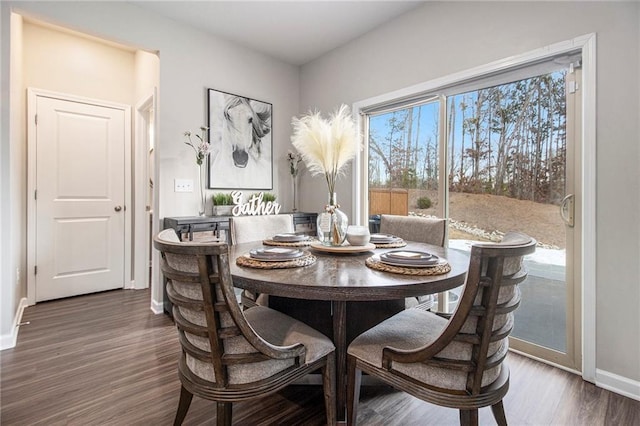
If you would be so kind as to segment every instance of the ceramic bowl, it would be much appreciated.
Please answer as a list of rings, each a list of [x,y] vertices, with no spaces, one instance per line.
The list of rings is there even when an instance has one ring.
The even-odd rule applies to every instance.
[[[355,246],[361,246],[365,245],[369,243],[370,237],[369,229],[365,226],[358,226],[352,225],[347,228],[347,233],[346,238],[350,245]]]

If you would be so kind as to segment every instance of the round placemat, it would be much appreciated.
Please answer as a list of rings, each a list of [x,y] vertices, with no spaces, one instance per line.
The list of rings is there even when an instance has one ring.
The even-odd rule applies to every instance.
[[[312,238],[310,238],[310,239],[302,241],[293,242],[289,242],[275,241],[271,239],[266,239],[262,241],[264,245],[271,246],[295,247],[306,247],[310,245],[313,241],[316,241]]]
[[[379,257],[373,256],[367,258],[365,262],[368,267],[379,271],[388,272],[405,275],[426,276],[438,275],[445,274],[451,271],[451,267],[448,262],[431,267],[422,268],[400,267],[386,264],[380,261]]]
[[[310,253],[306,252],[303,256],[291,260],[281,261],[263,261],[252,258],[248,253],[238,257],[236,261],[237,266],[242,266],[260,269],[281,269],[301,267],[311,265],[316,262],[316,257]]]
[[[378,248],[398,248],[406,246],[408,244],[403,240],[401,241],[389,243],[374,243],[377,249]]]

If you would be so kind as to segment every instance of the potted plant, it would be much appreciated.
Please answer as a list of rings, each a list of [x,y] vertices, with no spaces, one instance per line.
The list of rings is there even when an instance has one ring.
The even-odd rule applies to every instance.
[[[231,215],[233,206],[233,197],[228,193],[217,193],[212,196],[213,206],[213,213],[218,216]]]
[[[268,192],[263,192],[263,194],[262,201],[266,203],[267,202],[275,202],[275,201],[277,197],[275,194]]]

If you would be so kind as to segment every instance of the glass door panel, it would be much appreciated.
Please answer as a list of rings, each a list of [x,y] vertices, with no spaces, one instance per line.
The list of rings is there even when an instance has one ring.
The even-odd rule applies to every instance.
[[[410,214],[444,216],[439,211],[438,181],[439,173],[439,115],[440,101],[436,98],[409,107],[373,114],[368,117],[368,213],[372,231],[376,232],[380,214],[406,215]]]
[[[512,338],[522,342],[527,351],[559,363],[565,356],[573,339],[573,316],[567,313],[572,306],[573,282],[567,271],[568,236],[572,238],[560,214],[560,208],[567,193],[568,185],[574,185],[567,166],[568,154],[572,148],[568,144],[565,88],[567,71],[561,70],[510,83],[455,95],[447,98],[448,140],[447,165],[448,185],[449,248],[468,251],[473,241],[499,241],[505,231],[521,231],[535,238],[539,243],[535,254],[526,257],[525,263],[529,272],[527,280],[521,286],[522,300],[517,312]]]

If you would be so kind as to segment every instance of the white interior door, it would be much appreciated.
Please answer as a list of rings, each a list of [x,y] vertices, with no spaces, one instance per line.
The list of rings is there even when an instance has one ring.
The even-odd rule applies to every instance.
[[[125,246],[125,129],[125,111],[117,108],[38,95],[36,102],[36,240],[35,276],[36,301],[41,301],[124,287]]]

